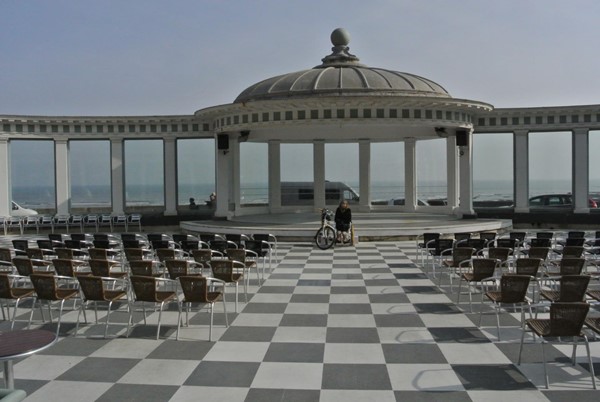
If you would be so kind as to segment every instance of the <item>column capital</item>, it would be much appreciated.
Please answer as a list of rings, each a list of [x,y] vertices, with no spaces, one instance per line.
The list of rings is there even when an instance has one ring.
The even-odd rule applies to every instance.
[[[516,136],[526,136],[529,132],[529,130],[523,129],[516,129],[518,130],[514,130],[513,133]]]
[[[573,128],[572,131],[573,134],[588,134],[590,130],[589,128]]]

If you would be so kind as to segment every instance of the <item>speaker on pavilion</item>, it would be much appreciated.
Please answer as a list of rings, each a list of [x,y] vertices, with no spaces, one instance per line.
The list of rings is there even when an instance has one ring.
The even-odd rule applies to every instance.
[[[229,148],[229,136],[226,134],[218,134],[217,137],[217,146],[218,150],[228,150]]]
[[[466,130],[456,130],[456,146],[469,146],[469,140],[468,131]]]

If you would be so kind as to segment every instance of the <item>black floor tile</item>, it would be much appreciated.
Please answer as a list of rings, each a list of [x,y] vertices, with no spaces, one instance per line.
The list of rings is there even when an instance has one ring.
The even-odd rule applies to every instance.
[[[514,390],[537,389],[514,365],[452,365],[453,369],[461,381],[466,390]]]
[[[272,343],[269,347],[263,361],[270,362],[295,362],[318,363],[322,363],[323,361],[325,344],[313,343]]]
[[[322,389],[339,389],[362,390],[391,390],[391,384],[386,366],[375,364],[325,364],[323,368],[323,372]]]

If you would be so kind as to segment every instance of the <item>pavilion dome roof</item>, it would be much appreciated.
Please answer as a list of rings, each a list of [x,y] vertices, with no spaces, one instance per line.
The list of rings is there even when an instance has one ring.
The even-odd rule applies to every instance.
[[[332,54],[322,59],[322,63],[314,68],[281,75],[261,81],[247,88],[239,94],[234,103],[241,103],[260,100],[278,100],[296,97],[335,96],[417,96],[451,98],[450,94],[440,85],[426,78],[417,75],[380,68],[369,67],[359,63],[359,58],[349,53],[348,45],[350,37],[346,30],[338,27],[331,35],[331,40],[333,45]]]

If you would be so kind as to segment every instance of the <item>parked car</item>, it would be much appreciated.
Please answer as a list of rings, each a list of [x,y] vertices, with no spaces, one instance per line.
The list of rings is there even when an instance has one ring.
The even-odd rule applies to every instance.
[[[572,194],[546,194],[537,196],[529,198],[529,208],[573,208]],[[591,208],[598,208],[597,202],[590,197],[588,201],[588,206]]]
[[[32,209],[25,208],[16,203],[16,202],[12,201],[12,205],[11,216],[18,216],[16,217],[25,216],[29,216],[38,215],[38,212]]]

